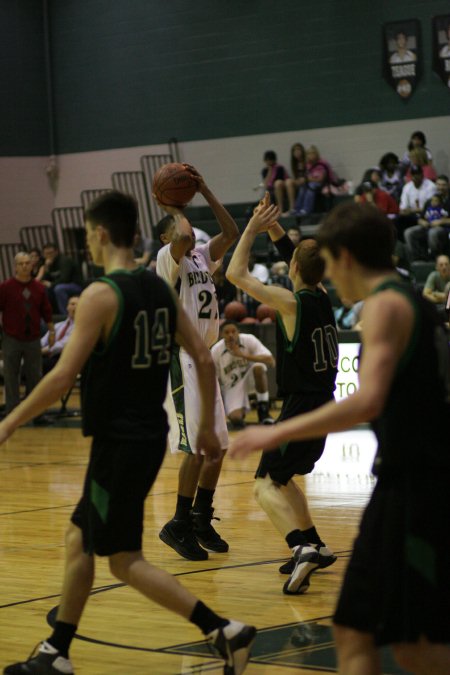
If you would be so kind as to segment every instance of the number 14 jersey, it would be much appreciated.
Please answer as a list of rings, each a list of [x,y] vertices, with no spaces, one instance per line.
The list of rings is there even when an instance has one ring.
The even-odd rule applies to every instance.
[[[165,245],[158,251],[156,273],[170,285],[178,290],[180,301],[183,308],[204,342],[209,348],[218,340],[219,326],[219,314],[215,286],[211,276],[220,264],[211,260],[209,249],[209,243],[193,248],[190,254],[182,257],[179,263],[174,260],[170,251],[170,244]]]

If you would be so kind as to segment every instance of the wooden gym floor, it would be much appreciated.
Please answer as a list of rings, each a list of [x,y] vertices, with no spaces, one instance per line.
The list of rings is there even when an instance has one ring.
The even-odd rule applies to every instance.
[[[287,559],[287,548],[252,498],[253,475],[258,459],[256,455],[242,463],[225,460],[215,502],[219,531],[230,542],[229,554],[211,554],[207,562],[190,562],[183,559],[159,540],[158,531],[172,514],[175,503],[179,457],[168,454],[159,477],[147,501],[144,550],[149,561],[178,576],[185,585],[220,614],[255,624],[260,630],[248,669],[249,675],[277,675],[283,673],[335,672],[335,658],[330,629],[330,619],[362,510],[373,487],[370,469],[375,443],[369,430],[359,430],[331,436],[323,457],[315,472],[301,481],[309,499],[316,526],[329,547],[340,556],[333,567],[313,575],[310,590],[303,596],[286,596],[281,593],[284,579],[277,571],[281,562]],[[65,527],[80,493],[90,442],[82,437],[77,422],[69,418],[50,428],[23,427],[0,451],[0,667],[27,657],[35,644],[49,635],[51,622],[58,604],[63,568]],[[133,675],[137,674],[172,675],[224,672],[220,661],[209,651],[196,627],[151,603],[110,576],[106,561],[98,558],[94,589],[70,653],[78,675]],[[386,656],[384,673],[399,673]]]

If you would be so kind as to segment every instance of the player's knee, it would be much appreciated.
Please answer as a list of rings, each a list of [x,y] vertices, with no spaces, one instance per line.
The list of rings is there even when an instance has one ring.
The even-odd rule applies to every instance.
[[[277,488],[277,485],[271,480],[269,476],[264,477],[266,478],[256,478],[253,490],[256,501],[264,508],[264,507],[270,500],[272,492]]]
[[[338,655],[339,663],[342,667],[342,663],[346,663],[350,660],[365,652],[369,649],[373,649],[373,638],[368,634],[362,633],[359,631],[335,624],[333,627],[333,635]]]
[[[109,566],[111,574],[120,581],[127,583],[128,580],[129,572],[129,567],[128,563],[126,559],[122,554],[116,554],[109,557]]]

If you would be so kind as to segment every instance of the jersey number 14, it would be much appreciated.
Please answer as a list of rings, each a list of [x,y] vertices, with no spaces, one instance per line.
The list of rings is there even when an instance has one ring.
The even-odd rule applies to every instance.
[[[152,365],[153,359],[156,355],[156,361],[159,366],[170,362],[171,348],[171,338],[169,330],[169,316],[167,308],[158,308],[155,313],[153,325],[150,330],[148,319],[148,313],[144,310],[138,312],[134,321],[135,335],[135,351],[132,357],[132,368],[137,369],[148,368]]]

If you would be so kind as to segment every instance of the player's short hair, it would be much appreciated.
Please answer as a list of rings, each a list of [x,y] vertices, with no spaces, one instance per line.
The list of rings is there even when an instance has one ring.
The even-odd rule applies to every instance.
[[[300,275],[302,280],[305,284],[313,286],[319,283],[323,277],[325,269],[325,263],[323,259],[320,255],[320,249],[317,243],[314,239],[305,239],[299,243],[294,252],[293,257],[298,266]]]
[[[374,209],[372,205],[346,202],[337,206],[327,215],[318,232],[317,239],[320,248],[327,248],[333,257],[337,258],[342,248],[347,249],[362,266],[375,270],[393,269],[392,255],[394,248],[395,240],[394,227],[391,221],[378,209]]]
[[[239,327],[237,322],[233,320],[227,319],[225,319],[221,325],[220,328],[221,332],[227,325],[233,325],[239,332]]]
[[[133,197],[115,190],[111,190],[103,194],[93,201],[86,210],[84,216],[85,222],[88,221],[93,225],[102,225],[108,231],[111,242],[114,246],[119,247],[131,248],[138,228],[138,209],[136,201]]]
[[[164,217],[159,221],[155,227],[156,232],[159,240],[161,240],[161,236],[167,232],[174,223],[174,217],[169,214]]]

